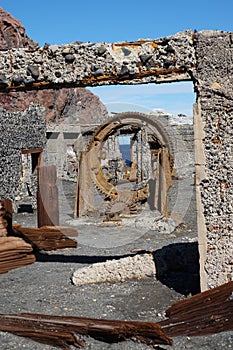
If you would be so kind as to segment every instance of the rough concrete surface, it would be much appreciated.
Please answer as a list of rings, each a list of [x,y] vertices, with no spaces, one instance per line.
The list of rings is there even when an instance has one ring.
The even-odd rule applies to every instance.
[[[106,282],[123,282],[127,280],[136,279],[143,279],[147,277],[155,276],[156,272],[155,270],[155,266],[152,254],[143,254],[122,258],[117,260],[115,259],[107,261],[103,263],[99,263],[93,264],[87,267],[82,268],[75,271],[72,277],[72,282],[76,285],[80,285],[93,283]]]

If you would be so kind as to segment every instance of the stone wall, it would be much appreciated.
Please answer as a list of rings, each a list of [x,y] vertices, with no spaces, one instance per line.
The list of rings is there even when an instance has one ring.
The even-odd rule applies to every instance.
[[[9,112],[3,109],[0,109],[0,162],[1,165],[0,170],[0,198],[5,199],[13,199],[19,184],[20,179],[22,162],[21,158],[22,150],[27,149],[44,148],[46,141],[46,130],[44,110],[38,106],[32,105],[23,112]]]
[[[157,83],[187,80],[192,80],[197,94],[197,103],[194,109],[195,152],[196,156],[197,201],[199,233],[199,243],[202,290],[215,286],[233,279],[232,222],[232,128],[233,93],[232,80],[233,76],[233,42],[232,33],[217,31],[207,31],[196,33],[185,31],[169,37],[152,40],[141,40],[131,43],[100,44],[84,43],[77,42],[61,46],[53,45],[33,50],[25,49],[12,49],[8,51],[2,51],[0,57],[0,90],[6,92],[12,90],[28,90],[45,88],[105,85],[110,84],[139,84],[151,82]],[[2,176],[1,197],[12,196],[14,191],[19,161],[19,152],[9,152],[8,148],[15,151],[11,135],[8,134],[1,139],[1,143],[7,144],[6,151],[1,151]],[[5,132],[6,126],[5,121],[2,117],[1,131]],[[34,132],[31,127],[30,133],[33,141]],[[7,129],[10,122],[8,117],[7,122]],[[12,131],[16,123],[11,126]]]
[[[184,115],[180,115],[176,116],[162,112],[152,112],[152,116],[162,124],[168,133],[171,140],[173,146],[174,158],[174,162],[175,176],[181,179],[181,178],[192,177],[195,171],[194,150],[194,140],[193,119],[188,117]]]

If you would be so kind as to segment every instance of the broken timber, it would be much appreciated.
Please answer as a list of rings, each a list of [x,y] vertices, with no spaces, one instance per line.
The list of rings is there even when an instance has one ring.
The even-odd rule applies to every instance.
[[[13,225],[13,227],[10,231],[11,236],[7,236],[7,224],[1,215],[0,218],[0,274],[6,273],[10,270],[34,263],[37,259],[33,253],[34,250],[52,250],[68,248],[77,248],[77,241],[66,236],[66,235],[77,236],[77,232],[75,229],[67,227],[42,227],[38,229],[34,228],[24,228],[19,225]]]
[[[22,239],[18,237],[9,237],[0,237],[0,274],[6,273],[10,270],[30,264],[34,263],[36,259],[33,253],[33,249],[31,245],[27,243]]]
[[[230,282],[215,288],[198,294],[188,299],[178,302],[169,308],[166,312],[166,316],[170,318],[159,323],[162,327],[168,336],[172,337],[181,336],[199,336],[217,333],[224,331],[233,331],[233,281]]]
[[[77,248],[77,241],[73,240],[65,235],[77,236],[77,231],[74,229],[69,227],[51,226],[45,226],[38,228],[24,228],[17,224],[13,226],[13,234],[17,236],[21,237],[26,241],[31,244],[34,249],[39,250],[43,250],[47,251],[68,248]]]
[[[20,267],[30,264],[34,263],[36,259],[33,253],[33,249],[31,245],[25,242],[22,238],[18,237],[9,237],[7,232],[11,231],[11,221],[12,205],[11,201],[7,200],[0,200],[0,274],[6,273],[11,270]]]
[[[165,312],[169,318],[159,323],[132,321],[105,320],[67,316],[53,316],[37,314],[0,315],[0,331],[5,331],[43,343],[58,346],[64,350],[70,349],[69,345],[80,347],[84,345],[83,340],[77,335],[86,335],[105,342],[110,343],[123,341],[129,339],[150,345],[161,344],[171,345],[172,341],[170,337],[183,336],[198,336],[233,330],[233,281],[202,293],[200,293],[188,299],[176,303]]]
[[[171,345],[172,341],[165,333],[159,325],[151,322],[129,321],[107,320],[103,320],[88,318],[61,316],[53,316],[34,314],[21,314],[17,315],[0,315],[0,330],[10,332],[17,335],[27,337],[31,339],[42,343],[60,347],[62,349],[66,350],[70,349],[69,345],[80,347],[84,345],[84,341],[75,334],[88,335],[98,340],[110,343],[120,342],[129,339],[151,345],[162,344]]]
[[[108,343],[120,342],[129,339],[150,345],[161,344],[171,345],[172,341],[170,337],[183,336],[201,336],[220,332],[233,330],[233,281],[232,281],[221,286],[196,295],[188,299],[177,302],[166,311],[166,314],[169,318],[159,323],[132,321],[101,320],[89,318],[62,316],[54,316],[34,314],[0,315],[0,331],[10,332],[17,335],[26,337],[39,342],[46,344],[58,346],[64,350],[70,349],[69,345],[80,347],[84,345],[83,340],[77,335],[86,335]]]

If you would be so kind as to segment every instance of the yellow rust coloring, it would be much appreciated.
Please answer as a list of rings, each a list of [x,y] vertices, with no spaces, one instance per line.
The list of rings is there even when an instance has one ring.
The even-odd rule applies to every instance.
[[[114,50],[116,48],[124,48],[126,47],[135,48],[135,49],[144,44],[149,44],[155,49],[157,49],[159,45],[152,40],[137,40],[139,41],[132,42],[128,42],[116,43],[112,45],[112,49]]]

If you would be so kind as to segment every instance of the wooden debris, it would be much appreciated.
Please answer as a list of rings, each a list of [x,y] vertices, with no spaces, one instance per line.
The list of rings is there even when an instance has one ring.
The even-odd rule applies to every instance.
[[[168,336],[172,337],[181,336],[199,336],[217,333],[224,331],[233,331],[233,281],[230,282],[215,288],[196,295],[188,299],[176,303],[166,311],[166,316],[170,318],[159,323],[162,327]]]
[[[165,312],[169,318],[158,323],[134,321],[102,320],[98,319],[66,316],[54,316],[38,314],[32,314],[0,315],[0,331],[6,331],[21,336],[46,344],[59,347],[64,350],[70,349],[70,345],[81,347],[85,344],[82,336],[90,336],[96,339],[109,343],[120,342],[129,339],[151,345],[161,344],[172,345],[171,337],[182,336],[199,336],[217,333],[223,331],[228,331],[233,330],[233,281],[213,289],[196,295],[188,299],[176,303]]]
[[[149,322],[129,321],[107,320],[101,320],[97,319],[63,316],[52,316],[37,314],[20,314],[16,315],[0,315],[0,330],[10,332],[17,335],[26,337],[42,343],[54,346],[58,346],[62,349],[66,350],[70,349],[70,345],[80,347],[84,345],[84,341],[79,336],[86,335],[105,342],[110,343],[120,342],[129,339],[135,341],[139,341],[148,345],[164,344],[171,345],[172,341],[165,333],[158,324]]]
[[[11,233],[14,236],[6,236],[7,232],[3,231],[8,224],[3,219],[0,223],[0,274],[6,273],[10,270],[30,264],[34,263],[36,260],[33,250],[52,250],[68,248],[77,248],[77,241],[73,240],[66,236],[66,234],[77,236],[77,231],[71,228],[59,227],[43,227],[38,229],[32,228],[24,228],[19,225],[13,225]],[[1,230],[1,222],[3,226]]]
[[[32,254],[33,249],[31,245],[27,243],[22,239],[17,237],[0,237],[0,275],[9,271],[9,270],[24,266],[35,262],[36,259],[34,254]]]
[[[46,226],[38,228],[25,228],[20,226],[22,225],[15,224],[13,227],[13,234],[17,236],[22,237],[26,241],[31,244],[34,249],[39,250],[43,250],[47,251],[68,248],[77,248],[77,241],[74,240],[66,236],[67,235],[77,236],[77,230],[73,229],[69,227],[51,226]]]
[[[56,165],[52,165],[50,166],[44,166],[38,168],[38,193],[37,197],[38,219],[38,227],[49,226],[59,226],[59,210],[58,189],[56,184],[57,178]]]

